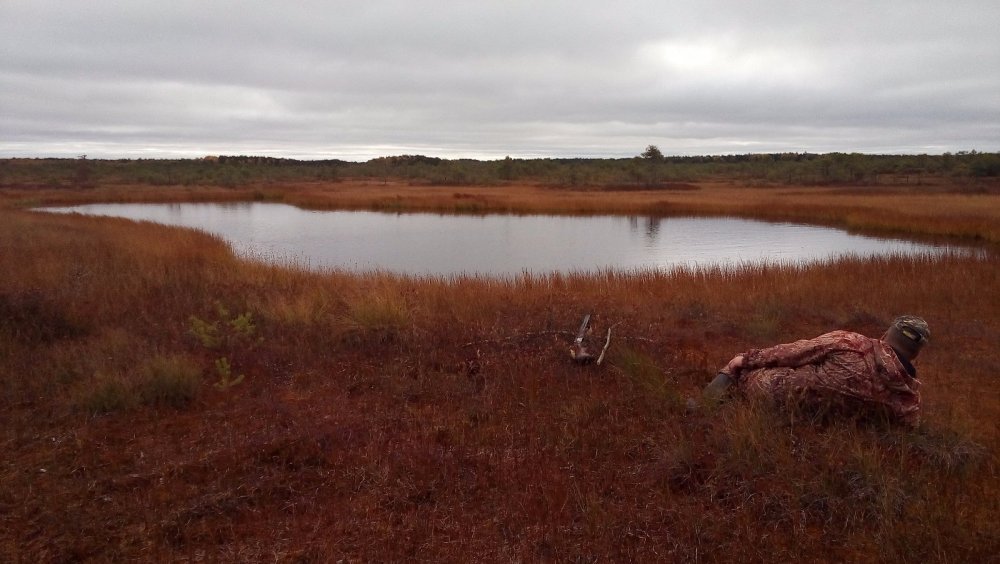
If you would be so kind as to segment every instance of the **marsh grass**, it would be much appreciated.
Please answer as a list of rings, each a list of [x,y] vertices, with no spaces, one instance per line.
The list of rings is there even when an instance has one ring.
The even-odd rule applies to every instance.
[[[138,396],[134,387],[127,379],[117,375],[110,375],[98,373],[94,376],[93,380],[78,392],[77,406],[94,415],[112,413],[129,409],[135,406],[138,402]]]
[[[144,404],[168,406],[178,408],[184,408],[197,397],[202,382],[202,371],[198,363],[188,357],[178,354],[167,356],[157,356],[150,359],[142,369],[141,380],[139,384],[139,397]]]
[[[658,404],[667,411],[676,411],[684,407],[684,401],[677,387],[657,365],[651,357],[643,353],[627,347],[623,347],[615,353],[610,361],[618,367],[635,389],[638,399],[648,401],[654,404]]]
[[[737,268],[443,280],[303,271],[237,260],[224,243],[205,234],[105,218],[45,215],[0,208],[0,384],[0,437],[7,456],[0,470],[0,502],[7,513],[0,531],[0,560],[153,559],[337,560],[528,561],[668,561],[793,560],[988,561],[997,551],[1000,395],[988,361],[1000,337],[1000,274],[995,257],[848,258],[803,268],[744,265]],[[684,409],[719,368],[737,352],[844,328],[876,336],[899,313],[921,313],[931,324],[935,338],[916,364],[923,383],[924,421],[916,431],[843,417],[818,418],[734,400],[715,409]],[[607,365],[576,367],[565,353],[583,311],[591,311],[596,335],[615,324]],[[218,358],[226,358],[230,377],[245,376],[238,386],[218,390]],[[121,198],[152,198],[156,193],[121,190]]]
[[[391,289],[376,289],[348,301],[346,311],[341,320],[342,331],[348,336],[364,338],[372,338],[378,341],[387,341],[392,339],[409,324],[410,317],[407,305],[401,296]]]
[[[85,412],[96,415],[120,412],[143,406],[155,406],[181,408],[188,406],[198,395],[202,380],[202,369],[197,361],[180,353],[166,356],[157,355],[128,368],[118,368],[106,363],[98,363],[101,367],[98,371],[88,374],[76,372],[69,376],[58,374],[47,389],[54,391],[61,388],[69,391],[72,403]]]

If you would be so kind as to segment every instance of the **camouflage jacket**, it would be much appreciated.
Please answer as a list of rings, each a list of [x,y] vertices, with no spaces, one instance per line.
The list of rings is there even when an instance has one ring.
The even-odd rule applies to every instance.
[[[846,331],[834,331],[812,339],[802,340],[769,348],[751,350],[734,358],[722,371],[735,379],[738,390],[747,396],[769,399],[780,403],[808,400],[855,404],[860,403],[867,407],[881,407],[895,419],[910,425],[919,423],[920,383],[911,364],[898,356],[892,348],[881,340]]]

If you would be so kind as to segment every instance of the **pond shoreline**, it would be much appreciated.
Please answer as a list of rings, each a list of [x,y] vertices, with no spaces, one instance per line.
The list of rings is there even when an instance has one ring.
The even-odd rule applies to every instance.
[[[732,216],[775,221],[788,221],[842,228],[852,232],[876,236],[902,235],[919,240],[968,240],[1000,247],[1000,194],[958,184],[900,187],[812,186],[748,187],[732,181],[704,181],[695,183],[699,189],[680,192],[639,191],[626,193],[584,188],[555,189],[534,185],[474,186],[414,186],[403,183],[365,182],[346,180],[338,182],[254,183],[239,187],[118,185],[103,185],[88,189],[7,188],[0,190],[0,205],[27,207],[105,202],[131,202],[140,203],[266,201],[286,203],[307,209],[418,211],[479,214],[486,213],[546,213],[562,215],[583,215]]]
[[[742,265],[791,264],[807,267],[810,263],[834,260],[844,255],[864,257],[891,254],[976,253],[974,248],[943,245],[929,246],[899,239],[862,237],[831,228],[729,217],[716,218],[617,216],[577,216],[486,214],[472,216],[436,212],[304,211],[288,204],[255,202],[231,203],[113,204],[87,204],[65,207],[34,208],[38,211],[116,217],[202,230],[225,238],[241,255],[279,264],[301,264],[312,270],[380,271],[419,276],[493,276],[507,278],[523,274],[625,272],[672,269],[736,268]]]

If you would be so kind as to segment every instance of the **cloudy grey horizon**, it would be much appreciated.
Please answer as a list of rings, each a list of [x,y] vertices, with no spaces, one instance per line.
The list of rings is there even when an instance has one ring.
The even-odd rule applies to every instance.
[[[1000,3],[993,1],[928,2],[923,0],[845,1],[563,2],[480,1],[258,2],[0,0],[0,157],[180,158],[222,154],[249,154],[291,158],[363,160],[385,155],[418,154],[447,158],[629,157],[653,143],[667,156],[788,152],[939,153],[969,150],[1000,152]]]

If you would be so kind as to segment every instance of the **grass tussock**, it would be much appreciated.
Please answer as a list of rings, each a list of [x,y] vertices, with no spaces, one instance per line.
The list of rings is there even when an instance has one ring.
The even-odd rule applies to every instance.
[[[611,360],[617,368],[633,385],[637,401],[647,401],[659,406],[668,411],[676,411],[683,408],[685,403],[677,386],[656,364],[654,359],[643,353],[630,348],[625,348],[617,352]]]
[[[116,375],[107,375],[98,373],[86,386],[78,392],[78,405],[87,412],[94,415],[107,414],[125,410],[134,407],[138,400],[134,386],[126,379]]]
[[[91,376],[76,377],[72,379],[75,383],[70,389],[75,405],[83,411],[92,415],[99,415],[119,412],[142,406],[153,406],[179,408],[187,407],[198,395],[202,382],[202,369],[194,359],[178,354],[166,356],[154,356],[131,372],[115,373],[96,372]]]
[[[350,331],[381,333],[389,334],[397,331],[408,325],[409,317],[406,304],[401,297],[391,292],[383,291],[359,296],[347,303],[347,310],[343,320],[345,328]]]
[[[180,408],[185,407],[195,399],[200,389],[202,378],[202,369],[194,360],[183,355],[155,356],[143,367],[143,378],[140,384],[139,395],[143,403],[149,405],[159,405]]]
[[[1000,335],[1000,271],[993,256],[847,258],[807,268],[747,266],[723,269],[442,280],[311,272],[239,261],[220,240],[198,233],[110,219],[46,215],[0,208],[0,435],[6,456],[0,471],[0,561],[134,559],[460,561],[988,561],[998,553],[1000,397],[990,362]],[[935,337],[916,363],[923,385],[923,423],[912,431],[882,422],[786,411],[735,401],[713,408],[688,408],[715,371],[738,352],[843,328],[877,336],[901,312],[925,316]],[[583,311],[592,312],[593,346],[600,349],[607,328],[614,327],[607,359],[601,366],[576,366],[566,354]],[[704,209],[726,211],[701,192]],[[668,197],[699,196],[688,190]]]

